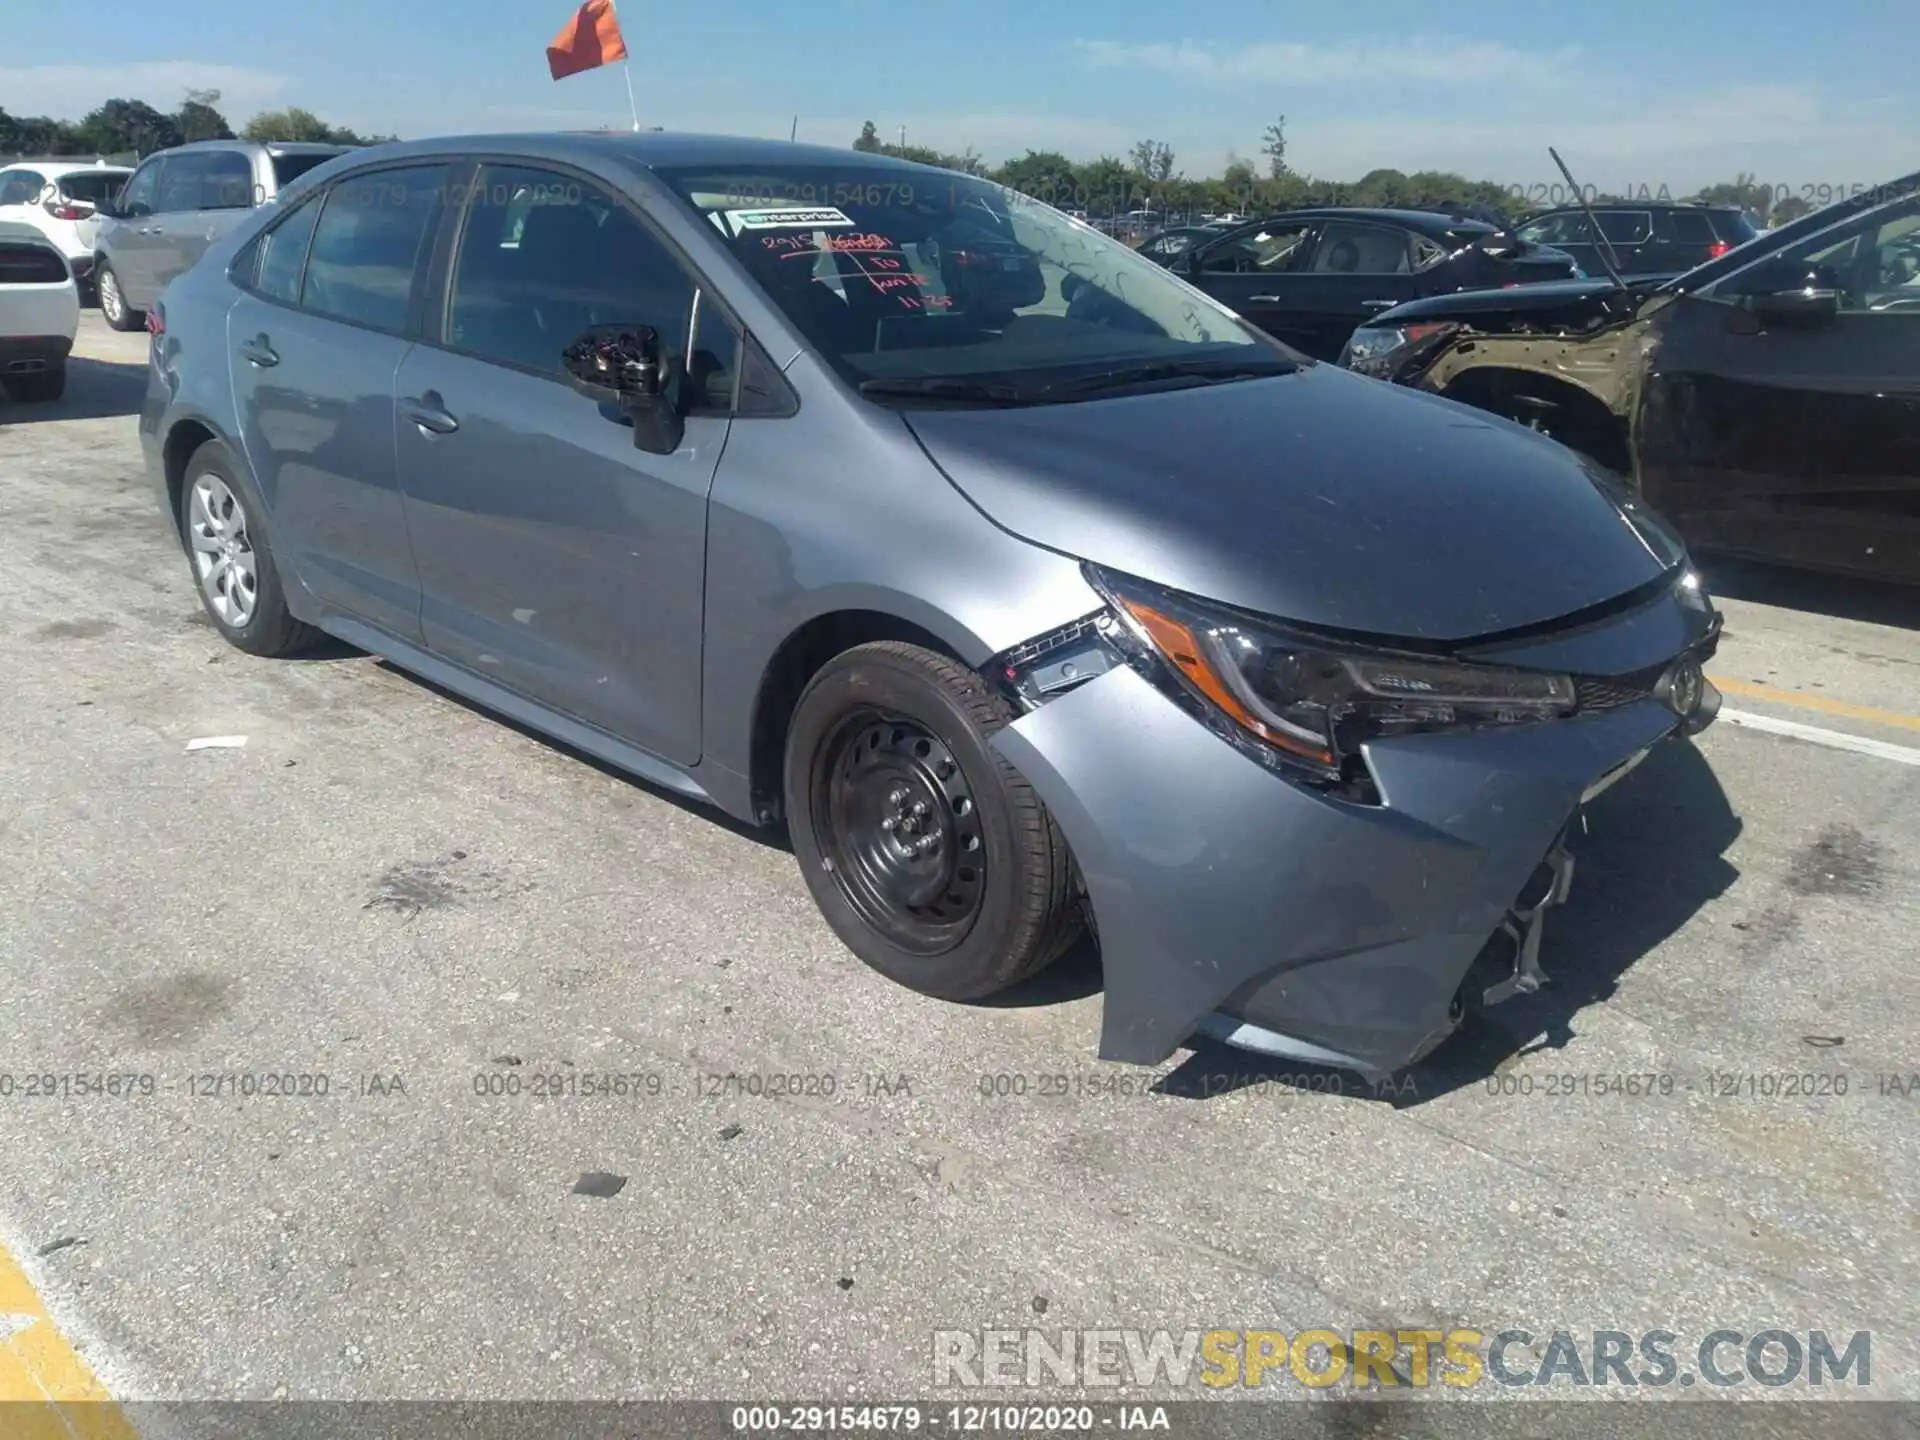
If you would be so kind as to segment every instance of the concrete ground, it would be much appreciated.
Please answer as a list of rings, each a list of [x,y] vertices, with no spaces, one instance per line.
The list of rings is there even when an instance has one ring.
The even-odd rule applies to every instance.
[[[1713,1329],[1872,1334],[1872,1397],[1920,1399],[1920,1090],[1913,1021],[1920,1002],[1920,767],[1920,600],[1709,565],[1729,621],[1718,672],[1737,711],[1814,730],[1813,739],[1730,723],[1660,753],[1594,806],[1572,901],[1550,924],[1544,960],[1557,983],[1478,1022],[1391,1096],[1218,1049],[1182,1054],[1155,1075],[1097,1062],[1098,959],[1081,951],[1022,993],[979,1007],[923,1000],[859,966],[820,921],[785,850],[513,728],[361,654],[256,661],[221,642],[143,485],[135,428],[145,337],[112,335],[87,311],[69,398],[56,407],[0,406],[0,979],[0,1071],[19,1078],[0,1106],[0,1234],[106,1388],[121,1398],[896,1397],[933,1394],[936,1329],[1275,1329],[1674,1330],[1683,1367]],[[28,1096],[28,1075],[148,1076],[152,1094]],[[253,1075],[293,1076],[294,1095],[251,1095]],[[624,1075],[626,1095],[576,1093],[599,1075]],[[625,1180],[609,1198],[575,1191],[598,1172]],[[246,746],[187,753],[192,738],[239,735]],[[1835,748],[1829,733],[1881,742],[1873,755]],[[1650,1074],[1650,1095],[1608,1080]]]

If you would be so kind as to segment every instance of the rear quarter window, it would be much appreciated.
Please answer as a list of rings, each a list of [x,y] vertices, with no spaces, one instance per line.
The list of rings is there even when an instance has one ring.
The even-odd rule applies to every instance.
[[[1713,224],[1709,216],[1702,212],[1676,211],[1670,214],[1668,227],[1671,238],[1676,242],[1686,244],[1712,245],[1719,237],[1715,234]]]
[[[295,179],[335,158],[333,154],[287,154],[270,156],[270,161],[276,184],[276,191],[283,190]]]

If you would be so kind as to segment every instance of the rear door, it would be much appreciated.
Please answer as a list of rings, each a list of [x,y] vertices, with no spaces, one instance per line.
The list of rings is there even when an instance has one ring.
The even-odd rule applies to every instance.
[[[211,150],[195,155],[200,181],[194,210],[178,215],[169,225],[168,265],[174,268],[162,277],[162,283],[195,264],[212,243],[231,231],[250,210],[259,191],[249,154],[236,150]]]
[[[399,369],[399,465],[422,581],[424,634],[434,651],[479,674],[668,759],[690,764],[700,757],[700,678],[708,495],[729,429],[738,336],[718,304],[634,205],[580,175],[501,163],[478,170],[448,269],[443,316]],[[573,389],[562,366],[562,354],[590,325],[649,325],[681,364],[680,395],[687,422],[683,443],[669,456],[640,451],[620,412]]]
[[[420,593],[396,471],[394,378],[411,345],[449,167],[422,164],[354,173],[291,211],[262,237],[248,288],[228,313],[230,368],[247,458],[264,493],[278,555],[328,614],[364,622],[418,643]]]
[[[1288,306],[1283,339],[1313,357],[1335,362],[1355,328],[1382,311],[1427,293],[1415,271],[1414,234],[1400,226],[1380,222],[1330,219],[1324,221],[1302,269],[1295,271],[1284,291]]]
[[[1637,420],[1637,448],[1644,492],[1697,543],[1775,559],[1909,581],[1920,580],[1920,197],[1910,197],[1846,221],[1772,258],[1792,271],[1823,264],[1836,272],[1843,286],[1840,313],[1822,318],[1762,321],[1741,307],[1741,295],[1779,283],[1771,264],[1735,272],[1701,292],[1678,300],[1660,320],[1660,345]]]

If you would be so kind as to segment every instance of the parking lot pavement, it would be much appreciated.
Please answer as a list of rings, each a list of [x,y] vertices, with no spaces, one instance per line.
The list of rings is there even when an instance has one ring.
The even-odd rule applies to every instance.
[[[96,1375],[121,1397],[893,1396],[930,1393],[934,1329],[1132,1327],[1672,1329],[1688,1344],[1714,1329],[1872,1331],[1872,1396],[1920,1398],[1919,1099],[1884,1078],[1920,1072],[1920,767],[1731,724],[1665,749],[1594,805],[1571,902],[1548,926],[1548,989],[1492,1012],[1389,1096],[1219,1050],[1182,1054],[1129,1094],[1146,1072],[1097,1063],[1098,962],[1084,951],[1005,1003],[962,1007],[916,997],[860,967],[826,930],[786,852],[345,650],[291,663],[242,656],[210,629],[141,478],[134,426],[143,338],[110,336],[89,311],[69,400],[51,410],[0,409],[0,716],[0,923],[7,983],[0,1046],[12,1093],[0,1101],[0,1234]],[[1767,689],[1728,706],[1920,747],[1920,635],[1894,598],[1779,605],[1761,577],[1738,576],[1719,673]],[[24,1076],[134,1075],[132,1095],[29,1096]],[[574,1192],[589,1171],[625,1178],[609,1198]],[[627,1076],[625,1096],[580,1093],[604,1075]],[[1604,1083],[1627,1073],[1656,1077],[1636,1096]],[[187,751],[205,736],[245,736],[245,747]]]

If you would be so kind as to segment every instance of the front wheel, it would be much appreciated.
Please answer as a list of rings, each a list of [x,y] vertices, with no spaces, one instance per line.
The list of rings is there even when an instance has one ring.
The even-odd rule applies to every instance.
[[[1008,987],[1044,969],[1074,941],[1081,927],[1070,854],[1056,824],[1025,780],[989,748],[988,737],[1009,722],[1011,712],[978,675],[939,653],[900,642],[878,642],[851,649],[826,664],[803,691],[790,724],[785,766],[785,796],[792,844],[810,891],[835,933],[864,963],[916,991],[945,999],[972,1000]]]
[[[101,314],[111,329],[123,332],[136,330],[144,324],[144,312],[130,308],[113,269],[103,262],[96,267],[94,279]]]

